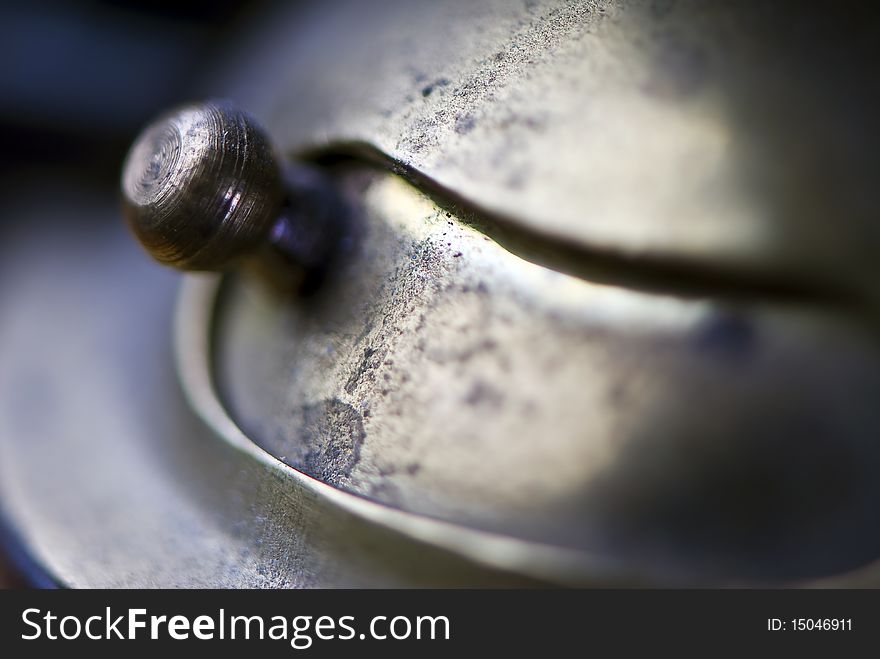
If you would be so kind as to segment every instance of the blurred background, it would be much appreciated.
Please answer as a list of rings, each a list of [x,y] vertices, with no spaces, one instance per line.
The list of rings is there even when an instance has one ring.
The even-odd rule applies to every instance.
[[[46,190],[51,189],[48,176],[80,179],[90,185],[103,184],[116,186],[120,161],[132,139],[145,122],[169,105],[191,99],[193,81],[212,68],[212,64],[242,24],[263,10],[267,2],[234,0],[198,0],[186,3],[139,0],[83,0],[79,2],[43,1],[28,3],[0,2],[0,86],[0,128],[5,156],[0,165],[5,199],[25,181],[38,180]]]
[[[397,24],[365,4],[317,26],[299,53],[290,23],[280,19],[274,34],[258,29],[291,4],[256,0],[0,2],[0,132],[5,156],[0,164],[0,392],[6,413],[0,428],[29,446],[25,455],[41,468],[12,474],[35,487],[21,488],[20,507],[42,486],[51,504],[76,499],[63,488],[95,488],[85,500],[103,502],[113,489],[87,481],[101,471],[98,450],[79,461],[87,478],[57,479],[71,473],[76,444],[39,441],[75,429],[120,461],[127,458],[113,412],[150,391],[141,365],[160,362],[173,383],[172,369],[154,328],[171,328],[169,301],[180,276],[151,262],[126,232],[118,204],[120,165],[132,140],[150,118],[179,103],[201,99],[254,44],[267,50],[239,71],[248,101],[269,89],[270,105],[319,117],[339,94],[335,129],[380,126],[390,158],[418,163],[427,126],[445,130],[436,141],[463,159],[456,192],[471,200],[497,183],[497,199],[543,203],[555,189],[553,220],[565,201],[577,220],[587,216],[594,197],[624,208],[616,249],[695,248],[706,290],[721,282],[719,313],[679,334],[643,315],[641,324],[606,322],[599,302],[585,326],[600,328],[571,339],[586,365],[593,346],[603,360],[591,382],[615,392],[608,406],[613,441],[631,440],[620,474],[598,497],[584,487],[584,500],[631,503],[633,528],[672,529],[698,548],[739,550],[745,564],[757,555],[779,573],[839,569],[875,558],[880,539],[876,517],[878,351],[875,326],[840,318],[833,298],[842,290],[877,307],[877,216],[876,81],[870,56],[880,42],[865,10],[849,13],[816,3],[789,15],[781,3],[723,4],[724,11],[690,12],[664,0],[619,4],[619,70],[598,93],[568,69],[574,60],[557,60],[559,78],[543,79],[566,92],[528,105],[524,118],[507,114],[519,96],[473,96],[493,122],[448,112],[457,77],[443,69],[455,43],[478,33],[422,19],[422,4]],[[25,556],[0,520],[7,557],[0,559],[0,588],[35,583]],[[504,51],[485,58],[476,48],[472,87],[482,89],[506,63]],[[592,102],[593,142],[567,139],[565,128],[582,134],[579,116]],[[547,154],[544,180],[498,174],[540,161]],[[735,276],[713,280],[714,266],[738,244]],[[723,218],[730,205],[754,232],[754,242],[734,240],[742,226]],[[647,201],[668,199],[697,212],[662,215]],[[506,132],[534,138],[534,151],[507,150]],[[298,144],[299,113],[276,138],[288,147]],[[50,534],[47,539],[92,554],[87,539]],[[543,120],[547,104],[572,109],[568,123]],[[697,49],[702,24],[729,37]],[[723,154],[716,181],[698,154],[715,152]],[[110,392],[99,400],[81,382],[93,376]],[[129,370],[108,376],[94,354]],[[134,547],[153,531],[147,523],[138,535],[119,533]],[[540,52],[551,35],[542,32],[523,48]],[[91,524],[107,523],[100,504],[88,509]],[[744,290],[762,304],[726,304]],[[519,75],[527,102],[541,89]],[[582,193],[583,161],[597,194]],[[789,316],[794,300],[818,314]],[[77,506],[57,511],[57,519],[77,520]],[[572,145],[569,161],[545,145]],[[611,292],[629,300],[625,277]],[[693,195],[692,181],[707,183],[705,196]],[[11,473],[0,448],[0,481]],[[514,51],[522,44],[503,35],[496,39]],[[137,415],[142,426],[172,421]],[[133,486],[130,498],[154,496]],[[315,119],[311,129],[322,135],[326,124]],[[671,439],[659,451],[653,437]],[[818,549],[793,553],[794,544]],[[671,13],[670,28],[656,28]],[[649,267],[638,281],[656,277]]]
[[[234,39],[241,26],[258,17],[270,3],[257,0],[198,0],[184,3],[167,0],[82,0],[78,2],[39,0],[35,2],[0,2],[0,142],[5,156],[0,160],[0,193],[5,204],[0,220],[0,249],[15,246],[17,228],[30,221],[44,222],[46,237],[50,240],[54,222],[63,221],[69,231],[71,222],[86,239],[109,223],[119,222],[119,216],[108,202],[117,199],[120,164],[130,143],[144,123],[169,106],[192,99],[193,87],[221,58],[228,40]],[[0,554],[0,587],[17,587],[26,583],[13,568],[9,549]],[[16,282],[0,282],[0,304],[4,286],[14,286]]]

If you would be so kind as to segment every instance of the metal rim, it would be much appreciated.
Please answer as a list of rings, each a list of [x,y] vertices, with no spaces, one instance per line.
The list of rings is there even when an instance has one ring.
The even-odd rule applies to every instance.
[[[329,504],[372,524],[398,534],[404,538],[433,546],[481,565],[563,585],[615,587],[664,587],[669,586],[724,587],[755,587],[761,584],[739,582],[721,583],[683,582],[650,570],[639,570],[611,559],[586,552],[514,538],[393,508],[324,483],[282,462],[250,439],[228,414],[217,393],[212,365],[212,330],[217,303],[222,293],[223,276],[215,274],[192,274],[185,277],[179,292],[175,311],[174,344],[175,365],[185,397],[195,414],[218,439],[271,473],[300,487]],[[817,579],[778,585],[782,587],[856,587],[871,579],[879,563],[874,562],[845,573]]]
[[[584,552],[509,537],[397,509],[333,487],[287,465],[256,444],[238,426],[225,409],[216,391],[211,360],[214,313],[222,290],[223,276],[214,274],[191,274],[184,278],[178,297],[175,313],[174,344],[175,364],[185,397],[198,418],[207,425],[216,437],[272,473],[290,481],[329,503],[372,524],[378,525],[409,539],[434,546],[479,564],[561,584],[623,585],[658,585],[664,581],[660,576],[639,573],[608,559]]]

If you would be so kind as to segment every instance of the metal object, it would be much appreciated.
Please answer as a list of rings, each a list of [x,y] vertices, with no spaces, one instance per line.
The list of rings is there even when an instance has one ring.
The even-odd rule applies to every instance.
[[[876,555],[879,540],[873,524],[880,487],[873,475],[880,466],[876,398],[880,393],[880,351],[873,326],[862,317],[808,302],[772,302],[672,296],[586,281],[527,262],[435,205],[428,196],[390,174],[366,174],[355,167],[336,172],[338,185],[359,196],[364,237],[327,286],[309,300],[281,300],[247,276],[228,276],[211,317],[213,380],[220,406],[246,436],[280,461],[337,488],[396,509],[538,545],[565,549],[595,568],[592,579],[642,583],[801,583],[854,568]],[[571,583],[590,583],[569,562],[564,563]]]
[[[338,230],[345,212],[319,174],[300,165],[281,167],[270,147],[269,141],[253,119],[227,101],[215,101],[185,106],[167,114],[148,126],[134,143],[125,162],[122,176],[123,206],[130,226],[148,252],[159,262],[186,270],[220,270],[253,251],[262,243],[268,243],[290,263],[311,268],[323,264],[332,252],[331,230]]]
[[[254,586],[563,584],[582,585],[875,585],[879,584],[880,346],[877,328],[876,154],[864,144],[874,117],[867,64],[872,23],[859,17],[841,44],[838,11],[662,2],[500,2],[349,4],[301,9],[260,27],[201,94],[230,96],[260,117],[286,157],[315,164],[350,205],[361,229],[326,283],[310,297],[279,295],[242,271],[217,277],[187,276],[175,311],[176,372],[166,349],[173,278],[139,258],[121,234],[85,241],[75,259],[68,243],[47,246],[37,233],[13,259],[0,259],[11,312],[0,317],[0,483],[5,514],[46,567],[72,585],[191,585]],[[51,415],[28,413],[15,392],[41,385],[77,395]],[[41,376],[24,357],[39,351],[59,367]],[[78,314],[63,314],[80,289]],[[40,254],[52,268],[29,269]]]
[[[228,94],[260,116],[278,146],[291,155],[331,150],[380,160],[427,189],[443,191],[480,209],[481,228],[523,257],[591,280],[676,294],[685,289],[700,295],[736,294],[747,299],[789,297],[878,299],[880,236],[875,182],[880,176],[880,150],[867,146],[880,105],[874,61],[878,60],[878,13],[866,5],[842,15],[828,1],[794,9],[783,4],[704,3],[697,0],[579,1],[383,2],[382,9],[354,0],[343,0],[324,12],[291,7],[286,21],[277,19],[224,64],[221,76],[202,92]],[[290,39],[286,32],[297,20],[307,38]]]

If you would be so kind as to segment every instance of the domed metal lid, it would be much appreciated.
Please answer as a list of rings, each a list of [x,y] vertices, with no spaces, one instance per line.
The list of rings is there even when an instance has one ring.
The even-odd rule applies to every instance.
[[[242,66],[263,72],[259,81],[244,76],[241,91],[288,153],[324,161],[346,160],[338,180],[360,204],[365,233],[332,284],[309,301],[280,301],[247,278],[227,281],[215,321],[215,374],[222,403],[248,436],[279,459],[327,483],[387,505],[463,525],[621,561],[633,569],[688,579],[782,581],[846,570],[876,557],[879,539],[872,530],[878,420],[872,411],[880,382],[876,334],[876,206],[871,183],[878,162],[852,135],[869,133],[868,118],[846,98],[868,96],[859,53],[871,31],[853,31],[846,73],[818,61],[815,29],[831,48],[840,27],[813,9],[794,17],[781,8],[614,5],[589,11],[570,3],[401,3],[378,15],[358,2],[297,16],[307,37],[253,56]],[[817,481],[839,494],[835,504],[816,491]]]
[[[732,3],[708,7],[695,2],[573,3],[564,1],[441,3],[396,1],[384,4],[382,12],[357,1],[338,3],[332,9],[304,8],[271,25],[230,62],[213,93],[230,93],[263,119],[276,144],[290,153],[326,149],[374,155],[424,185],[439,186],[487,215],[525,243],[542,242],[541,257],[557,261],[567,248],[636,267],[653,266],[726,281],[877,295],[878,210],[874,184],[880,174],[880,150],[868,144],[880,106],[875,72],[877,15],[868,8],[838,13],[824,3],[795,9],[781,5],[754,7]],[[298,38],[290,38],[289,25],[296,23]]]

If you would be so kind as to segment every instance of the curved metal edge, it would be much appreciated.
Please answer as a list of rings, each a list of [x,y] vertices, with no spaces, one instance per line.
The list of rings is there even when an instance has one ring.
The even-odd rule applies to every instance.
[[[585,552],[513,538],[392,508],[333,487],[287,465],[256,444],[239,428],[221,403],[215,387],[211,363],[213,319],[223,280],[222,275],[190,274],[183,279],[175,310],[174,345],[176,367],[184,394],[198,417],[219,438],[239,453],[280,477],[289,480],[330,504],[371,524],[380,526],[407,539],[433,546],[480,565],[562,585],[604,587],[758,587],[762,584],[744,583],[683,583],[648,570],[635,570],[630,566]],[[873,563],[843,574],[776,586],[804,588],[878,587],[878,563]]]
[[[211,330],[216,304],[222,283],[222,275],[192,274],[184,278],[178,297],[175,313],[174,344],[176,366],[184,394],[196,414],[222,441],[276,475],[294,482],[316,496],[346,512],[412,540],[431,545],[478,564],[560,584],[604,586],[637,585],[664,585],[657,575],[638,574],[611,561],[578,551],[516,539],[423,516],[387,506],[338,489],[311,477],[280,461],[249,439],[230,417],[219,399],[214,383],[211,362],[212,334]]]
[[[15,571],[16,577],[21,579],[27,587],[42,589],[61,589],[66,587],[29,549],[28,543],[23,539],[6,518],[4,513],[0,510],[0,552]]]

